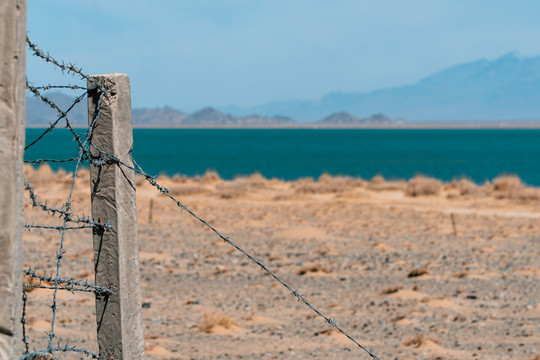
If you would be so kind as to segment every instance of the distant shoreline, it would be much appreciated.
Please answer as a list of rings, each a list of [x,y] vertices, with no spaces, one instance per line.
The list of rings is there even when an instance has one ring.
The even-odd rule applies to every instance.
[[[150,125],[136,124],[132,126],[137,129],[262,129],[344,129],[372,129],[376,130],[395,129],[441,129],[439,130],[449,129],[540,129],[540,120],[535,121],[457,121],[451,122],[447,121],[435,122],[408,122],[391,124],[327,124],[305,123],[266,125],[221,125],[217,124],[211,125],[191,125],[152,124]],[[49,124],[41,125],[28,125],[27,128],[47,128]],[[84,128],[87,126],[81,126],[77,124],[72,124],[76,128]]]

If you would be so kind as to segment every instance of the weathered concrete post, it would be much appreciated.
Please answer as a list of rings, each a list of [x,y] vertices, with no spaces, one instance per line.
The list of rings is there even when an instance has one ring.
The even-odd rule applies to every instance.
[[[112,224],[112,229],[107,231],[94,231],[93,238],[96,285],[112,288],[114,294],[106,297],[96,296],[97,336],[99,347],[99,354],[107,359],[143,359],[144,355],[139,268],[139,246],[137,238],[137,220],[134,172],[125,166],[112,162],[101,165],[91,165],[91,188],[92,216],[95,221]],[[108,92],[108,97],[102,97],[98,118],[95,123],[92,142],[95,146],[90,149],[93,156],[99,156],[101,151],[115,155],[121,162],[132,166],[131,153],[133,144],[131,111],[130,85],[128,76],[124,74],[93,75],[91,78],[104,85]],[[96,90],[88,97],[89,123],[93,120],[99,95]],[[95,86],[89,82],[88,87]]]
[[[22,265],[21,253],[23,182],[22,160],[24,148],[25,113],[26,19],[26,0],[1,0],[0,5],[0,168],[2,172],[0,179],[0,248],[2,254],[0,258],[0,359],[13,359],[18,358],[21,341]]]

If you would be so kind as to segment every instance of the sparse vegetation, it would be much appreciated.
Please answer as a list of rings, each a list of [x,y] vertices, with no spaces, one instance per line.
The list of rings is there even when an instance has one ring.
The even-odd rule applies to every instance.
[[[237,323],[233,321],[230,317],[225,314],[221,313],[214,313],[212,314],[208,313],[204,313],[204,318],[202,322],[199,326],[199,330],[204,333],[213,333],[218,326],[225,329],[232,330],[239,327]]]
[[[442,188],[442,182],[439,180],[433,178],[421,176],[417,176],[409,181],[405,190],[406,195],[416,197],[414,196],[434,195],[438,194]]]

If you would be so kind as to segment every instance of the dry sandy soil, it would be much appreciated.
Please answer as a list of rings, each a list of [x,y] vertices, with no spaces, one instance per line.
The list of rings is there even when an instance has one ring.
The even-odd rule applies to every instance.
[[[466,181],[442,184],[430,178],[391,183],[377,177],[369,181],[324,175],[319,180],[304,179],[292,182],[265,179],[257,175],[225,182],[211,172],[199,178],[160,178],[173,195],[261,261],[352,336],[383,359],[540,359],[540,189],[525,188],[515,178],[501,178],[480,187]],[[366,359],[370,357],[337,332],[258,267],[142,180],[136,179],[146,359]],[[55,343],[77,345],[96,351],[94,295],[64,292],[60,293]],[[59,242],[59,231],[35,229],[24,233],[24,264],[50,275],[55,268],[55,255]],[[88,230],[68,231],[61,275],[92,280],[92,237]],[[30,349],[43,347],[50,327],[52,291],[30,288],[27,314]],[[47,166],[35,171],[27,167],[27,176],[41,200],[60,207],[68,195],[70,177],[64,172],[52,173]],[[79,215],[90,215],[88,170],[83,170],[74,192],[74,211]],[[25,221],[34,224],[61,224],[60,220],[31,207],[26,195]],[[82,358],[60,354],[59,358]]]

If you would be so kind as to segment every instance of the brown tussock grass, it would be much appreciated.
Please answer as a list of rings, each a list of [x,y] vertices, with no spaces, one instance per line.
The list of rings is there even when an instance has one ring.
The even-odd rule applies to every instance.
[[[221,327],[225,329],[232,330],[239,328],[239,325],[228,316],[222,313],[203,313],[204,318],[202,322],[198,327],[201,332],[206,333],[213,333],[217,327]]]
[[[522,202],[540,201],[540,189],[536,188],[528,187],[524,184],[518,176],[512,175],[502,175],[497,177],[493,181],[493,192],[495,197],[499,199],[507,199],[516,200]]]
[[[207,169],[204,175],[196,177],[197,178],[195,179],[200,181],[204,184],[214,184],[222,181],[222,179],[218,173],[216,171]]]
[[[418,348],[425,346],[429,346],[434,343],[435,344],[439,343],[438,342],[421,334],[420,334],[405,340],[403,343],[404,346]]]
[[[326,268],[319,265],[310,265],[302,267],[295,273],[298,275],[317,274],[324,274],[331,273],[331,271]]]
[[[477,184],[470,180],[465,178],[463,178],[453,183],[456,185],[456,186],[461,196],[483,196],[488,194],[489,190],[482,186],[478,186]]]
[[[238,198],[244,195],[247,189],[245,181],[234,181],[230,182],[226,182],[217,186],[216,185],[216,190],[219,197],[223,199],[233,199]]]
[[[453,277],[457,278],[461,278],[468,277],[469,275],[469,273],[467,271],[463,270],[464,271],[460,271],[452,275]]]
[[[363,182],[347,176],[333,176],[325,173],[320,176],[316,182],[311,178],[300,179],[294,183],[295,192],[301,194],[311,194],[334,193],[340,193],[348,191],[357,186],[362,186]]]
[[[386,288],[381,291],[381,294],[386,295],[397,293],[398,291],[402,289],[402,286],[396,285],[398,286],[390,286]]]
[[[409,271],[407,275],[408,278],[415,277],[417,277],[428,274],[429,273],[428,269],[424,268],[425,267],[421,267],[419,268],[415,268]]]
[[[442,182],[437,179],[423,176],[419,175],[411,179],[408,183],[405,190],[405,194],[412,197],[421,196],[437,195],[442,188]]]

